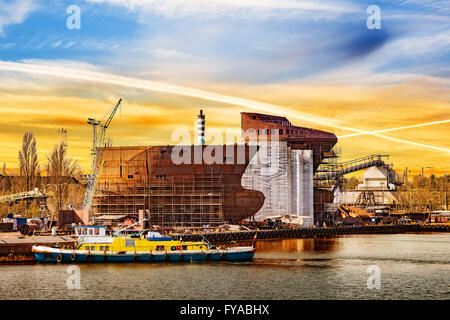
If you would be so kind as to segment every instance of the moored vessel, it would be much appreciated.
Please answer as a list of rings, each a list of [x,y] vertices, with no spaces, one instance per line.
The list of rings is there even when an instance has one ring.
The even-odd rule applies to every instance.
[[[171,237],[162,236],[159,232],[145,231],[138,234],[125,235],[119,234],[106,235],[106,228],[99,226],[78,226],[74,228],[78,238],[78,245],[71,249],[46,246],[33,246],[32,251],[39,263],[87,263],[92,262],[96,263],[107,262],[159,262],[170,261],[174,262],[187,261],[244,261],[253,259],[255,251],[254,246],[230,247],[217,247],[205,241],[201,242],[191,242],[179,240],[175,240]]]

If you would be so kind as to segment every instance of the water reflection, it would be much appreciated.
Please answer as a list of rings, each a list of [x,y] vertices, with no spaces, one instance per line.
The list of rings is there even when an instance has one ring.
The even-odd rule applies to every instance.
[[[338,251],[340,248],[340,243],[337,238],[308,238],[306,239],[285,239],[277,241],[269,240],[258,240],[256,244],[257,252],[262,252],[266,253],[273,252],[286,252],[309,253],[329,253]]]
[[[258,240],[255,260],[248,262],[220,262],[108,264],[81,264],[81,290],[68,290],[66,284],[67,278],[66,265],[41,265],[0,266],[0,296],[4,299],[198,299],[384,299],[449,299],[450,234],[428,235],[398,234],[394,235],[360,235],[331,238],[268,240]],[[366,284],[368,278],[367,267],[374,264],[380,267],[382,274],[381,290],[369,290]]]

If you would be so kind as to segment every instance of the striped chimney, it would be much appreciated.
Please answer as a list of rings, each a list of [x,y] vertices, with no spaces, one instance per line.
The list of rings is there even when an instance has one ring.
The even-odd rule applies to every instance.
[[[200,110],[200,114],[198,116],[197,126],[197,130],[198,144],[201,145],[205,145],[205,115],[203,114],[203,110]]]

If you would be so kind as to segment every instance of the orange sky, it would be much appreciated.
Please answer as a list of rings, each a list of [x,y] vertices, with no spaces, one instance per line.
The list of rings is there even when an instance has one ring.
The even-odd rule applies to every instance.
[[[34,81],[26,81],[21,89],[16,83],[5,83],[9,89],[0,92],[1,103],[0,134],[0,160],[12,168],[18,165],[17,156],[23,133],[28,129],[36,134],[40,163],[45,164],[45,156],[60,139],[58,131],[62,127],[68,130],[69,154],[78,159],[85,169],[89,169],[89,150],[91,146],[91,129],[86,123],[88,117],[102,118],[115,104],[119,96],[125,99],[122,110],[118,112],[108,132],[116,145],[173,144],[178,141],[171,141],[171,133],[177,129],[187,129],[193,134],[197,112],[201,108],[205,110],[207,134],[218,130],[225,135],[225,129],[233,129],[239,135],[240,123],[240,112],[256,110],[239,106],[170,94],[154,93],[105,85],[52,80],[42,83]],[[438,84],[423,80],[394,85],[362,86],[286,83],[271,85],[243,85],[238,83],[216,84],[197,83],[195,87],[214,92],[274,104],[288,109],[287,116],[294,125],[316,128],[333,132],[338,136],[354,133],[349,131],[303,121],[292,116],[298,111],[334,119],[339,126],[365,130],[376,130],[400,127],[434,121],[450,119],[450,92]],[[342,150],[342,161],[373,154],[388,154],[397,171],[403,171],[406,166],[414,173],[420,172],[421,168],[431,166],[434,174],[450,173],[450,151],[446,152],[365,135],[339,139],[338,145]],[[450,150],[450,123],[384,133],[390,137],[406,140]],[[429,168],[424,171],[429,173]]]

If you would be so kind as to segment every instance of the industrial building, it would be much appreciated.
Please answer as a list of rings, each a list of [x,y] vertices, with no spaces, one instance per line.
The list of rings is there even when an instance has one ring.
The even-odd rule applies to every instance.
[[[375,166],[369,168],[364,171],[363,183],[358,185],[356,189],[352,190],[340,191],[335,199],[335,203],[338,203],[350,205],[358,205],[366,207],[375,206],[393,206],[397,203],[396,194],[396,190],[398,183],[395,178],[395,173],[391,167],[387,165]]]

